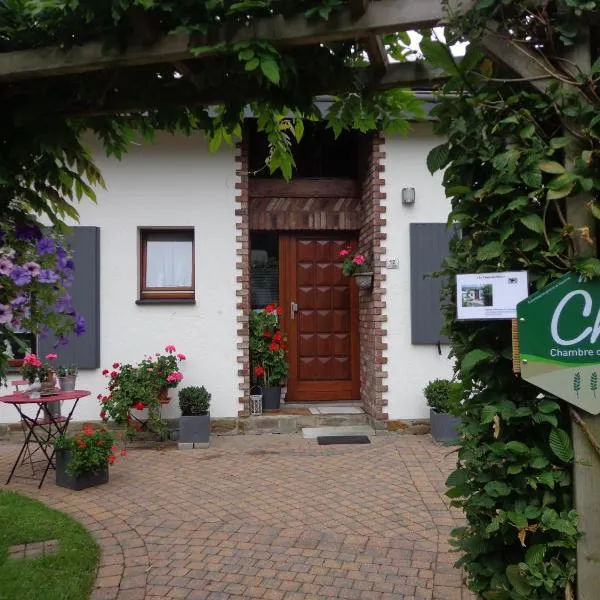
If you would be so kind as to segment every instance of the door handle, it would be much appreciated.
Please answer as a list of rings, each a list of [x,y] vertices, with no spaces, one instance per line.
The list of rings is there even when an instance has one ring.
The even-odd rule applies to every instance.
[[[298,310],[298,304],[292,301],[290,304],[290,315],[292,320],[296,319],[295,318],[295,315]]]

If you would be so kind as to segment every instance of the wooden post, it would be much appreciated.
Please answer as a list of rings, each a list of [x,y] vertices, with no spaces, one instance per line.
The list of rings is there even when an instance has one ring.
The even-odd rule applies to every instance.
[[[599,597],[598,586],[598,571],[600,560],[600,458],[576,421],[572,419],[572,428],[575,460],[574,469],[574,495],[575,507],[579,515],[579,528],[583,535],[577,545],[577,600],[595,600]],[[594,235],[595,227],[595,219],[586,205],[591,199],[590,195],[583,193],[568,199],[566,203],[567,221],[576,229],[582,231],[587,227],[590,237]],[[589,73],[591,69],[591,52],[589,28],[585,27],[578,32],[576,44],[566,57],[584,73]],[[597,252],[597,243],[591,244],[578,234],[575,243],[576,256],[595,256]],[[600,415],[595,416],[583,413],[581,417],[587,428],[596,439],[600,439]],[[575,137],[572,141],[566,152],[566,167],[570,168],[583,151]]]

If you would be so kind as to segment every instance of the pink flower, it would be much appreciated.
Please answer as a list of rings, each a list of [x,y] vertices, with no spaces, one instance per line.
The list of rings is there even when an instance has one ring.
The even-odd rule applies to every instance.
[[[180,353],[176,355],[179,360],[186,360],[186,356],[184,354]]]
[[[349,251],[348,249],[343,249],[339,252],[339,256],[343,257],[348,256],[350,252]]]
[[[55,360],[58,358],[57,354],[53,353],[50,353],[45,356],[45,358],[48,360]]]
[[[173,345],[167,345],[165,348],[165,352],[170,353],[176,352],[176,347]]]
[[[29,354],[25,356],[23,360],[24,364],[30,365],[34,367],[40,367],[42,363],[35,354]]]
[[[170,374],[166,377],[167,382],[172,383],[180,381],[183,379],[183,375],[178,372],[174,372]]]
[[[361,255],[356,255],[351,262],[357,265],[361,265],[364,264],[365,260],[365,257]]]
[[[154,369],[152,368],[147,368],[147,372],[153,372]]]

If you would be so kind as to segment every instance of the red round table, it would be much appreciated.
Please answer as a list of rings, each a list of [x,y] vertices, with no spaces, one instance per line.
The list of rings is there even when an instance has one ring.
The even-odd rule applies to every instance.
[[[4,396],[0,396],[0,402],[14,406],[19,413],[26,430],[24,442],[6,483],[10,482],[19,464],[23,465],[26,460],[30,462],[34,475],[35,471],[33,466],[35,462],[46,462],[42,478],[38,486],[40,489],[50,468],[55,468],[54,460],[55,450],[52,443],[55,438],[66,433],[73,414],[80,398],[89,396],[92,392],[85,390],[61,391],[57,389],[55,394],[37,398],[33,398],[22,392],[18,392]],[[66,401],[75,401],[67,416],[56,415],[47,409],[47,404]],[[25,407],[37,405],[36,417],[31,417],[24,412]],[[33,461],[32,456],[41,451],[45,457],[39,461]]]

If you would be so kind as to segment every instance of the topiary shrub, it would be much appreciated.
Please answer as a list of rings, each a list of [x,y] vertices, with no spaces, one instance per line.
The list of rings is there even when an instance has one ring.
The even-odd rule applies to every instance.
[[[462,393],[462,384],[461,382],[438,378],[429,382],[423,391],[429,407],[440,413],[457,414],[460,404]]]
[[[179,393],[179,404],[182,416],[199,416],[208,414],[211,398],[211,394],[207,392],[204,386],[187,386],[189,387],[182,388]]]

